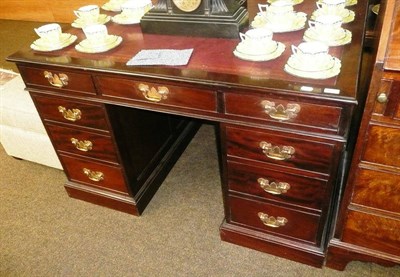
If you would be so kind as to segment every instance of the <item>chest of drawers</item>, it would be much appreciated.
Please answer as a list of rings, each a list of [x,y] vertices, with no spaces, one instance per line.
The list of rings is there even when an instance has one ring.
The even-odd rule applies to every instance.
[[[348,262],[355,260],[374,262],[384,265],[400,265],[400,118],[400,66],[399,57],[400,41],[398,35],[400,24],[400,5],[394,1],[387,1],[386,11],[383,7],[381,11],[387,14],[382,23],[382,33],[368,97],[349,176],[343,199],[340,206],[340,212],[336,222],[334,237],[329,242],[327,266],[341,270],[345,268]]]
[[[40,53],[30,50],[22,50],[8,58],[17,64],[61,160],[68,178],[66,188],[70,196],[138,215],[142,212],[202,121],[212,121],[217,129],[224,209],[226,215],[219,230],[223,240],[319,267],[323,265],[330,221],[344,170],[343,165],[348,146],[348,139],[362,91],[358,81],[363,55],[363,34],[367,3],[362,2],[353,8],[357,16],[347,27],[352,33],[352,44],[331,48],[330,53],[342,60],[342,72],[336,77],[328,79],[307,79],[289,75],[282,69],[291,54],[290,47],[303,41],[303,31],[273,35],[286,46],[286,50],[278,59],[266,62],[251,62],[238,59],[232,53],[240,39],[227,39],[154,35],[141,33],[139,26],[123,26],[112,23],[107,23],[108,33],[123,36],[123,44],[108,52],[93,54],[79,53],[72,47],[50,53]],[[127,66],[126,62],[143,48],[194,49],[188,65],[180,67],[150,66]],[[296,8],[309,14],[315,9],[315,2],[305,1]],[[81,30],[67,30],[82,40],[84,36]]]

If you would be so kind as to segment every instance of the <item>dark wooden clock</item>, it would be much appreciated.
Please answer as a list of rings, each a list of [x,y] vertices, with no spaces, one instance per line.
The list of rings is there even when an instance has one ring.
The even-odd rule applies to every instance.
[[[154,7],[141,18],[141,28],[144,33],[169,34],[174,35],[200,36],[211,37],[237,38],[240,31],[248,26],[248,13],[245,7],[246,0],[158,0]]]

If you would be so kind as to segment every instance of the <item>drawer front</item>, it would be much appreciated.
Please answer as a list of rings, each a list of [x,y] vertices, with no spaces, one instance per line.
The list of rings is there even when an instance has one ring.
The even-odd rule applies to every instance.
[[[118,160],[114,145],[110,136],[101,135],[89,132],[85,132],[78,130],[70,128],[62,127],[50,124],[47,124],[47,128],[52,138],[52,140],[56,147],[57,151],[63,151],[109,162],[118,163]]]
[[[355,211],[349,211],[343,235],[343,241],[357,245],[391,254],[398,256],[400,247],[400,220],[396,220],[392,218],[382,217],[376,215]]]
[[[391,173],[381,171],[377,171],[359,168],[356,177],[354,184],[355,184],[352,200],[353,203],[388,211],[394,212],[400,214],[400,171]]]
[[[363,160],[366,161],[379,164],[396,167],[400,168],[400,128],[395,128],[373,125],[369,126],[367,143],[365,145],[365,151],[363,156]]]
[[[96,78],[98,86],[102,95],[107,96],[140,101],[151,103],[157,103],[157,105],[178,107],[210,112],[217,112],[217,101],[216,92],[194,88],[180,87],[158,83],[141,82],[139,81],[127,79],[120,79],[112,77],[98,76]]]
[[[320,217],[316,215],[304,213],[260,202],[229,196],[229,203],[231,210],[231,216],[230,221],[245,225],[250,228],[264,232],[271,233],[282,236],[287,236],[314,243],[318,243],[320,239],[317,235]]]
[[[74,125],[104,130],[108,130],[108,125],[106,119],[106,114],[102,105],[97,105],[85,103],[77,101],[71,101],[60,98],[44,97],[31,93],[33,99],[40,114],[44,120],[51,120]]]
[[[287,173],[283,171],[277,171],[267,167],[257,167],[229,161],[228,164],[228,184],[230,190],[268,199],[313,209],[320,211],[325,203],[327,182],[320,179],[306,177]]]
[[[327,130],[334,133],[338,132],[341,120],[343,108],[339,107],[327,106],[295,101],[289,101],[281,99],[276,99],[268,97],[225,93],[225,113],[253,118],[265,121],[279,122],[294,125],[303,125]]]
[[[96,94],[96,92],[91,75],[87,73],[76,72],[54,69],[56,68],[34,68],[21,66],[19,69],[23,79],[25,82],[28,88],[36,87],[37,88],[56,91],[62,93],[74,93],[94,95]]]
[[[309,137],[303,139],[292,137],[290,135],[275,131],[255,131],[233,127],[226,127],[227,150],[228,156],[234,156],[283,166],[296,168],[311,171],[329,174],[334,163],[334,155],[335,145],[311,140]]]
[[[74,157],[64,155],[60,155],[61,160],[64,166],[65,171],[69,180],[75,182],[81,183],[95,187],[112,191],[124,194],[128,194],[128,190],[124,180],[123,174],[121,168],[117,166],[112,166],[85,160]]]

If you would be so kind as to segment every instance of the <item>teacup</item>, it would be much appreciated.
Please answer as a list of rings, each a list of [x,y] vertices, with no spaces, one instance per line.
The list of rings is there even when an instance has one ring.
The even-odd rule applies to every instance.
[[[326,44],[319,42],[302,42],[298,46],[292,45],[292,52],[301,64],[305,67],[309,66],[316,67],[323,67],[327,62],[331,60],[331,56],[327,54],[329,53],[329,48]]]
[[[288,25],[292,24],[294,19],[296,18],[296,14],[293,7],[293,2],[285,0],[280,0],[282,1],[276,1],[270,4],[271,5],[263,4],[258,4],[258,7],[260,11],[263,15],[265,15],[269,22],[273,24],[281,25]]]
[[[344,9],[345,11],[346,4],[346,0],[319,0],[321,1],[316,2],[317,8],[328,14],[340,14]]]
[[[82,28],[87,40],[95,45],[100,45],[104,44],[106,39],[108,35],[108,31],[106,26],[101,24],[92,24],[94,25],[89,25]]]
[[[50,23],[52,24],[47,24],[40,27],[34,29],[38,36],[41,38],[50,42],[55,42],[59,41],[60,37],[62,33],[62,29],[60,25],[56,23]]]
[[[260,28],[258,29],[251,29],[249,30],[245,33],[239,33],[240,38],[245,48],[246,47],[247,48],[249,52],[261,52],[259,51],[268,52],[272,52],[276,47],[277,43],[272,40],[273,36],[273,34],[271,30],[264,28]]]
[[[74,14],[85,23],[95,23],[98,21],[99,13],[100,15],[100,10],[98,5],[87,5],[81,7],[77,10],[74,11]]]
[[[309,21],[309,25],[310,27],[315,29],[319,36],[324,37],[329,37],[333,36],[338,33],[337,32],[341,30],[343,28],[341,28],[343,21],[342,17],[337,15],[321,15],[316,17],[314,21],[310,20]]]
[[[140,1],[128,1],[124,2],[121,6],[122,14],[125,16],[130,17],[134,17],[134,18],[143,16],[147,11],[149,11],[152,6],[152,2],[149,0],[142,0]]]

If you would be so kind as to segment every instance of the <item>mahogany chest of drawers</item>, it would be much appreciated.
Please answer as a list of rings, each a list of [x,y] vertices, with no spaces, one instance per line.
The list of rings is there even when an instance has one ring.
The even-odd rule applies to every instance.
[[[49,53],[40,53],[27,49],[15,53],[8,59],[17,63],[27,87],[32,96],[68,177],[66,188],[71,196],[123,211],[139,215],[143,210],[201,122],[205,120],[215,122],[217,129],[225,217],[219,231],[223,240],[319,267],[323,265],[330,221],[344,170],[343,163],[348,147],[348,139],[360,96],[359,75],[362,60],[366,3],[360,2],[354,9],[357,18],[346,27],[352,32],[352,44],[330,48],[330,53],[342,60],[342,72],[336,77],[328,79],[307,79],[289,75],[282,69],[291,54],[290,47],[302,42],[303,30],[291,33],[274,34],[275,39],[284,43],[286,50],[278,59],[266,62],[251,62],[238,59],[232,53],[240,39],[226,39],[142,34],[139,26],[123,26],[112,23],[107,24],[109,33],[122,36],[124,43],[109,52],[94,54],[79,53],[72,47]],[[136,53],[145,48],[187,49],[194,48],[193,54],[188,65],[180,67],[150,66],[127,66],[126,62]],[[310,13],[315,9],[315,2],[305,1],[297,6],[299,10]],[[68,31],[83,39],[82,30],[74,29]]]
[[[348,262],[355,260],[374,262],[384,265],[400,265],[400,103],[400,41],[399,37],[400,19],[400,4],[395,1],[382,1],[381,6],[382,16],[380,24],[382,30],[374,70],[356,147],[348,180],[340,206],[340,211],[336,223],[334,236],[330,241],[328,251],[327,266],[341,270],[345,268]]]

